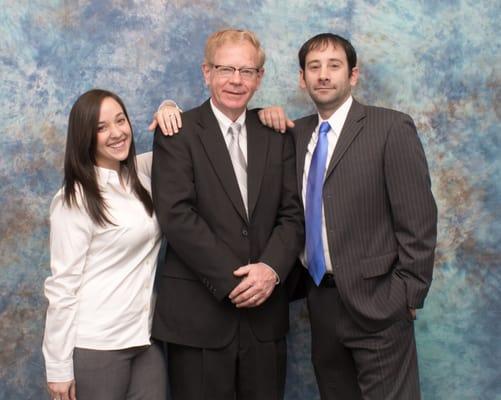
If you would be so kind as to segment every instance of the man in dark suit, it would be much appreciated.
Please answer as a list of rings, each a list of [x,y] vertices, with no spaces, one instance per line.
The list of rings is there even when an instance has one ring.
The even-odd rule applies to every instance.
[[[215,33],[208,39],[202,69],[212,97],[200,106],[184,113],[182,134],[167,138],[157,130],[154,141],[152,179],[153,198],[158,219],[168,243],[167,254],[159,272],[158,295],[152,333],[155,338],[167,342],[169,375],[173,399],[211,400],[240,399],[282,399],[284,391],[286,355],[285,336],[288,329],[288,301],[284,283],[304,243],[303,218],[296,184],[294,147],[291,136],[278,134],[260,124],[257,113],[246,110],[247,103],[258,88],[263,75],[264,53],[256,37],[249,31],[226,30]]]
[[[307,91],[317,108],[318,113],[298,120],[292,130],[296,145],[298,185],[305,209],[306,247],[302,259],[309,272],[307,279],[307,297],[312,333],[312,358],[322,399],[407,400],[420,398],[418,368],[413,323],[417,309],[422,307],[431,282],[436,240],[437,211],[431,190],[427,162],[412,119],[403,113],[387,109],[362,105],[352,98],[351,90],[357,83],[358,73],[356,52],[350,42],[339,36],[327,33],[315,36],[306,42],[299,51],[300,86]],[[262,119],[266,124],[284,128],[285,120],[282,111],[273,108],[262,111]]]

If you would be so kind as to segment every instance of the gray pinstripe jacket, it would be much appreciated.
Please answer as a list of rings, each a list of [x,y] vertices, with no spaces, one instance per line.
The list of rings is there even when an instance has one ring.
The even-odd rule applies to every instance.
[[[437,210],[432,193],[426,158],[413,121],[408,115],[392,110],[362,105],[354,100],[327,170],[323,192],[328,243],[337,287],[347,309],[362,326],[370,330],[378,330],[395,320],[409,317],[408,308],[421,308],[431,283],[436,241]],[[292,132],[296,143],[298,189],[301,194],[304,161],[308,143],[318,122],[317,114],[297,120]]]

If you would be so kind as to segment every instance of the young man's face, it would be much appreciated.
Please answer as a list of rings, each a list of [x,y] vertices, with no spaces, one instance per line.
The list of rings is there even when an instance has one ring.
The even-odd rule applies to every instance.
[[[204,64],[202,67],[206,84],[210,87],[212,100],[215,106],[229,118],[235,120],[246,108],[248,103],[259,86],[264,72],[261,68],[258,72],[259,62],[258,50],[253,45],[245,41],[238,43],[230,43],[224,44],[216,50],[210,64]],[[224,68],[229,66],[237,69],[248,68],[249,70],[243,73],[236,71],[232,73],[228,74],[228,70]],[[249,74],[250,70],[255,70],[254,73]]]
[[[334,46],[330,43],[327,47],[315,49],[307,53],[305,60],[305,69],[300,71],[300,87],[307,90],[310,96],[315,103],[319,111],[323,111],[330,114],[337,110],[350,95],[352,87],[356,85],[358,78],[358,67],[353,68],[350,75],[346,54],[341,45]]]

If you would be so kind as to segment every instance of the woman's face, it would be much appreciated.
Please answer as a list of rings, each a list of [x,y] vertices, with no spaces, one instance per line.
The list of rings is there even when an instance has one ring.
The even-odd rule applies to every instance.
[[[118,171],[120,167],[120,162],[126,159],[128,155],[130,147],[132,133],[130,125],[120,104],[111,97],[107,97],[103,101],[101,105],[97,133],[97,140],[96,153],[95,157],[97,166]]]

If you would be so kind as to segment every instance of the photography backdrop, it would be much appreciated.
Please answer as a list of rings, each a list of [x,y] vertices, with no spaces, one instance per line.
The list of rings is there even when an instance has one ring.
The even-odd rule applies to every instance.
[[[439,212],[439,237],[433,285],[416,325],[421,381],[425,399],[501,399],[500,359],[500,202],[501,174],[499,158],[500,77],[499,2],[495,0],[402,1],[380,0],[329,1],[309,0],[191,0],[111,1],[99,0],[0,0],[0,400],[45,399],[45,380],[41,346],[46,304],[42,285],[49,272],[48,233],[48,209],[52,197],[60,185],[68,113],[77,96],[92,87],[108,88],[123,97],[133,122],[138,150],[150,150],[153,136],[146,130],[152,114],[163,98],[174,98],[185,110],[201,103],[207,96],[200,70],[205,39],[212,31],[231,26],[255,30],[268,54],[264,82],[251,105],[282,104],[293,118],[312,112],[313,106],[298,88],[297,50],[304,41],[317,33],[331,31],[348,37],[357,48],[362,76],[354,96],[362,102],[399,109],[414,117],[427,155]],[[286,400],[318,399],[309,356],[309,333],[304,302],[293,305]]]

